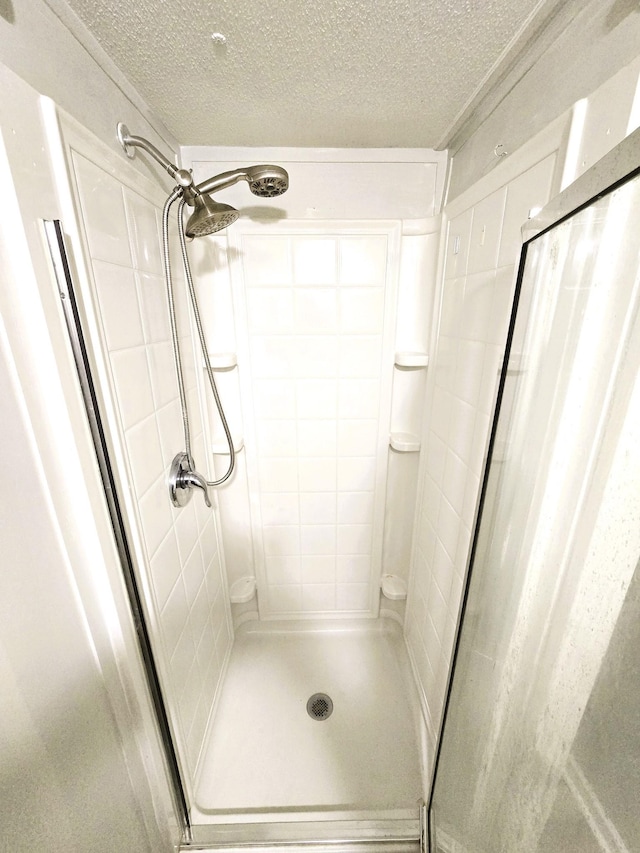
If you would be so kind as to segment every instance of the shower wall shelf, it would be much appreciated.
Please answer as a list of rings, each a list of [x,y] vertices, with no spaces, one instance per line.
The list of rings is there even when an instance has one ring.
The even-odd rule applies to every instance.
[[[230,592],[230,600],[232,604],[247,603],[254,597],[256,590],[256,578],[252,576],[246,576],[237,580],[231,585]]]
[[[230,370],[237,366],[237,354],[234,352],[226,352],[222,353],[209,353],[209,359],[212,369],[221,371],[226,370]]]
[[[429,361],[429,357],[427,353],[420,351],[396,351],[394,361],[396,367],[413,368],[427,368]]]
[[[215,455],[229,455],[229,448],[225,438],[211,444],[211,452]],[[244,436],[237,436],[233,438],[233,445],[235,453],[237,453],[243,449],[244,445]]]
[[[417,435],[403,432],[392,432],[390,436],[389,444],[393,450],[403,453],[420,451],[421,447],[421,442]]]
[[[384,574],[381,579],[380,587],[384,596],[388,599],[394,601],[401,601],[407,599],[407,584],[404,578],[391,574]]]

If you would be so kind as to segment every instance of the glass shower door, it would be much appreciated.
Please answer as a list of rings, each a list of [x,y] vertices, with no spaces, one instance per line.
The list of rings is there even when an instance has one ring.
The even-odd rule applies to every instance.
[[[594,200],[587,204],[572,190],[574,213],[561,212],[525,245],[520,275],[519,299],[501,382],[500,402],[473,547],[470,575],[437,765],[430,815],[431,853],[589,853],[640,850],[640,511],[640,177],[615,175],[620,161],[640,163],[638,134],[623,143],[625,156],[609,157],[611,188],[596,194],[592,175],[581,180],[581,192]],[[598,167],[600,181],[607,170]]]

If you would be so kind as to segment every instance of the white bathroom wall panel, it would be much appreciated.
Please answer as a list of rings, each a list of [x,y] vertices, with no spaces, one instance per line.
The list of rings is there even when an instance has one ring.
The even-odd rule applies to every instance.
[[[241,395],[260,617],[300,617],[371,616],[377,613],[381,555],[400,228],[398,223],[295,223],[257,227],[240,221],[229,234]]]
[[[261,617],[375,615],[378,609],[380,573],[389,554],[398,572],[407,576],[410,525],[397,525],[397,491],[405,497],[414,491],[418,455],[392,473],[393,493],[385,495],[390,429],[419,432],[423,408],[425,370],[405,387],[394,366],[394,348],[422,352],[428,348],[439,226],[434,214],[440,211],[446,172],[446,153],[426,150],[223,149],[185,146],[181,152],[183,165],[192,168],[196,182],[223,171],[254,162],[280,163],[290,172],[288,193],[276,199],[252,199],[243,181],[223,194],[243,215],[233,228],[198,245],[196,271],[211,348],[216,355],[230,349],[238,356],[237,368],[216,373],[236,442],[244,442],[235,476],[220,489],[222,528],[229,580],[257,574],[259,584],[258,604]],[[225,456],[215,455],[216,475],[222,473]],[[211,432],[218,443],[215,413],[210,409]]]
[[[519,57],[499,74],[491,93],[474,104],[447,144],[454,158],[448,200],[467,192],[484,176],[523,149],[543,130],[569,111],[577,99],[586,97],[615,75],[621,67],[637,59],[640,39],[640,19],[633,4],[610,0],[568,0],[555,6],[546,27],[527,43]],[[615,113],[625,94],[616,87],[606,109],[609,115]],[[494,152],[497,144],[501,144],[510,157],[497,157]],[[613,126],[603,122],[600,126],[602,133]]]
[[[569,149],[563,182],[563,188],[586,171],[628,135],[640,125],[640,57],[621,70],[590,95],[577,103],[574,109],[576,116],[574,123],[573,144]]]
[[[408,233],[407,223],[403,223],[397,309],[396,346],[397,350],[428,353],[429,348],[434,292],[434,285],[437,269],[440,229],[440,216],[419,222],[421,233]]]
[[[429,372],[429,416],[425,423],[412,560],[412,573],[405,628],[432,740],[436,738],[441,716],[486,451],[514,284],[514,269],[522,242],[521,228],[550,197],[581,174],[640,124],[639,60],[635,60],[568,112],[556,120],[491,172],[479,180],[445,207],[446,239],[443,255],[443,277],[436,348]]]
[[[184,444],[162,268],[160,239],[162,196],[156,188],[127,167],[126,160],[109,151],[65,116],[60,116],[72,189],[76,199],[80,239],[87,251],[87,282],[80,280],[84,311],[91,336],[90,345],[101,395],[109,421],[113,451],[152,634],[154,650],[175,736],[186,764],[186,781],[189,789],[217,688],[230,648],[232,637],[215,514],[204,506],[199,494],[182,510],[171,506],[166,479],[172,458]],[[206,472],[207,458],[184,284],[178,265],[173,264],[179,329],[191,419],[194,457]],[[179,254],[175,232],[172,237],[174,257]],[[63,179],[59,179],[60,193],[65,193]]]
[[[224,191],[224,201],[239,209],[244,216],[264,221],[301,220],[414,220],[432,217],[440,212],[443,199],[447,157],[447,152],[428,149],[299,149],[288,148],[247,149],[182,146],[181,159],[186,168],[192,168],[197,183],[212,175],[258,162],[276,163],[288,170],[290,183],[287,193],[276,199],[258,199],[249,194],[244,181]]]
[[[520,226],[526,221],[530,208],[544,206],[559,179],[556,168],[558,141],[553,151],[522,164],[522,174],[500,185],[499,171],[493,188],[465,209],[464,200],[445,209],[447,233],[437,343],[430,366],[429,415],[422,438],[422,452],[412,563],[412,573],[405,630],[422,696],[431,736],[435,740],[441,717],[491,421],[511,308],[520,240]]]
[[[0,849],[65,853],[72,849],[160,851],[170,853],[179,840],[166,772],[110,524],[65,325],[41,220],[60,216],[42,121],[41,100],[37,92],[0,64],[0,87],[3,93],[0,115],[0,180],[4,191],[0,218],[0,403],[3,449],[1,464],[4,482],[12,482],[1,503],[3,568],[0,577],[0,755]]]

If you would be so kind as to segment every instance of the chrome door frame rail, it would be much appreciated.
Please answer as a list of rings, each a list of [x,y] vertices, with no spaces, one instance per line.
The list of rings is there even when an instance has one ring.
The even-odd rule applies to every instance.
[[[173,742],[144,612],[114,475],[89,360],[69,262],[69,257],[60,220],[43,220],[44,230],[50,252],[70,342],[79,380],[118,553],[150,696],[155,715],[170,780],[176,815],[184,840],[191,840],[191,829],[188,806],[177,757]]]
[[[292,847],[309,847],[324,851],[328,848],[356,851],[360,853],[420,853],[420,821],[417,813],[415,819],[380,819],[322,820],[216,824],[193,824],[192,829],[192,840],[180,848],[185,851],[200,850],[214,850],[223,853],[250,848],[268,850]]]

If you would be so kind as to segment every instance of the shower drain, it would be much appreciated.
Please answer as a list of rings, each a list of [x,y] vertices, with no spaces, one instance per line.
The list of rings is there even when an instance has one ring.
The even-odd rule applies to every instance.
[[[306,704],[307,712],[312,719],[321,721],[326,719],[332,714],[333,708],[333,703],[331,699],[327,694],[321,693],[316,693],[311,696]]]

